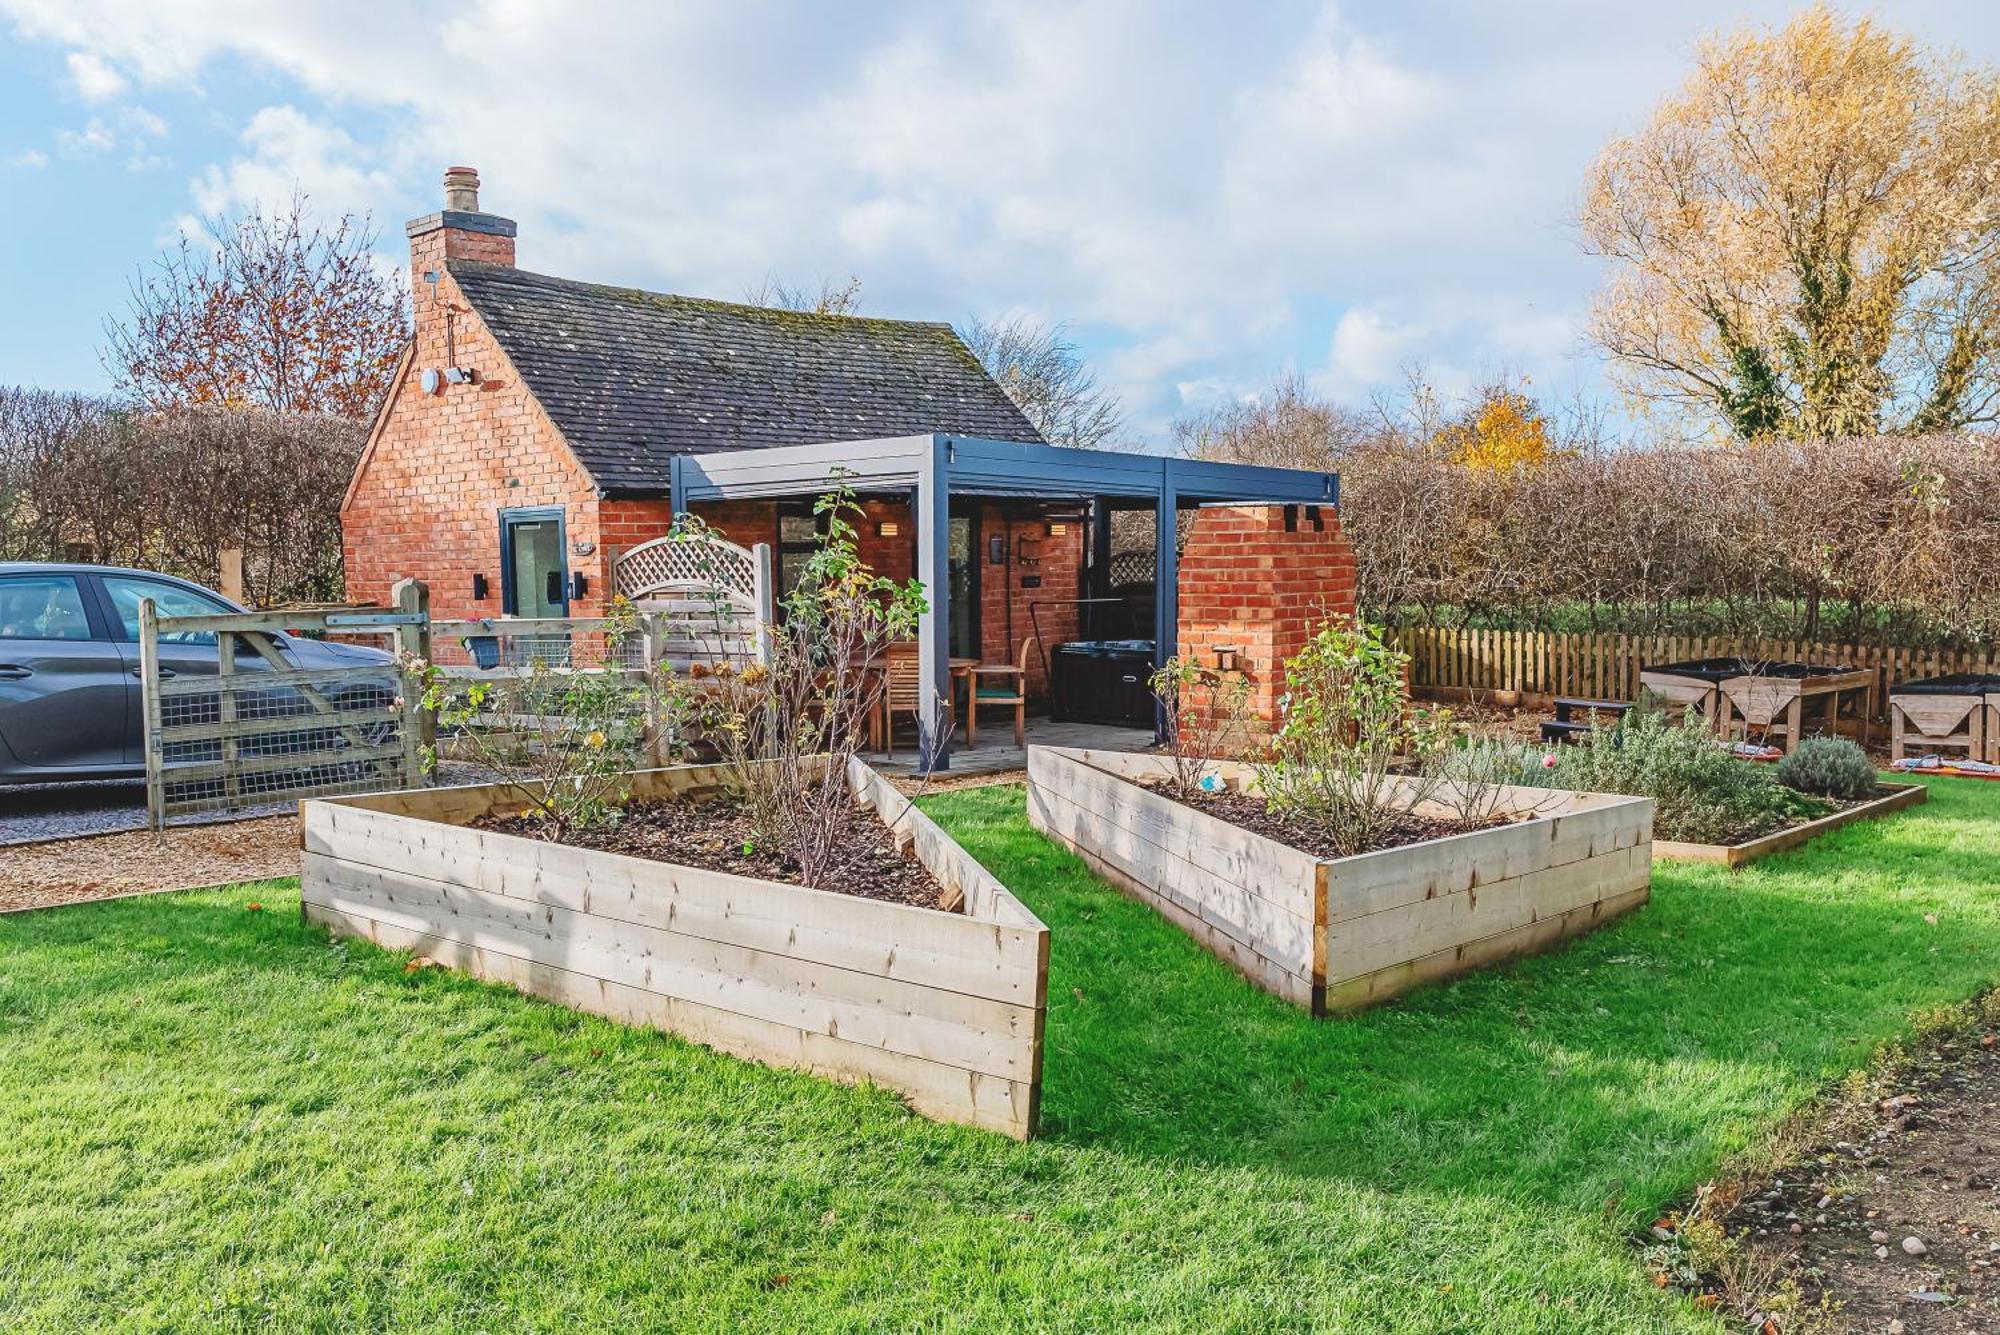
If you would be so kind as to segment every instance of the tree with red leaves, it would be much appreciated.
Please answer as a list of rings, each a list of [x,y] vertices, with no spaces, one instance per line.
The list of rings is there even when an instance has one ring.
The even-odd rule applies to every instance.
[[[148,407],[248,407],[366,419],[379,404],[409,333],[406,292],[399,271],[374,262],[374,231],[367,217],[345,214],[329,229],[312,222],[304,195],[295,193],[285,209],[269,213],[257,208],[237,220],[209,219],[205,239],[188,238],[134,278],[124,319],[107,321],[105,363],[122,387]]]

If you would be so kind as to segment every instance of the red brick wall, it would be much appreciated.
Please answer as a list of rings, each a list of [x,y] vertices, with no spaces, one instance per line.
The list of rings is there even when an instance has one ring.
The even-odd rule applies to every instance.
[[[980,565],[980,658],[987,662],[1015,662],[1022,642],[1031,636],[1029,601],[1075,599],[1083,559],[1085,524],[1070,519],[1065,535],[1047,536],[1045,520],[1017,517],[1012,526],[1005,566],[987,563],[988,539],[1009,534],[1001,508],[983,507],[973,555]],[[899,500],[866,499],[857,525],[859,557],[881,576],[900,581],[915,577],[915,527],[908,504]],[[699,504],[695,510],[726,537],[745,546],[774,541],[775,508],[772,502],[728,502]],[[1079,620],[1075,606],[1048,606],[1037,611],[1046,645],[1076,637]],[[1046,691],[1041,655],[1030,654],[1030,692],[1038,697]],[[1038,564],[1021,562],[1020,542],[1023,537],[1038,545]],[[1041,576],[1039,589],[1021,588],[1022,576]],[[884,537],[878,527],[885,521],[897,523],[897,534]]]
[[[1049,536],[1046,521],[1016,515],[1009,531],[1005,512],[996,505],[982,508],[975,557],[980,563],[982,658],[989,663],[1016,662],[1022,642],[1030,638],[1038,624],[1042,639],[1042,652],[1029,652],[1028,694],[1037,700],[1046,694],[1045,656],[1055,645],[1078,637],[1079,609],[1068,601],[1079,597],[1079,580],[1083,561],[1086,523],[1074,519],[1066,520],[1066,534]],[[994,535],[1008,538],[1006,565],[987,563],[988,544]],[[1037,560],[1032,565],[1021,560],[1023,538],[1033,545]],[[1022,588],[1022,578],[1037,576],[1042,580],[1040,588]],[[1030,602],[1048,604],[1035,609],[1031,621]]]
[[[498,616],[502,609],[499,516],[501,509],[560,505],[564,508],[570,570],[586,575],[588,590],[571,608],[573,615],[597,615],[609,593],[609,548],[630,546],[665,531],[666,501],[600,502],[593,484],[444,269],[445,256],[513,263],[513,239],[441,228],[411,241],[415,341],[407,375],[396,387],[341,514],[348,594],[356,600],[385,601],[395,581],[411,575],[429,583],[433,610],[443,617]],[[447,386],[436,396],[421,392],[421,370],[447,366],[447,315],[457,364],[477,370],[477,383]],[[488,598],[472,599],[473,574],[487,576]],[[436,285],[423,281],[426,271],[442,275]]]
[[[1319,507],[1320,527],[1316,531],[1305,507],[1297,507],[1297,531],[1285,531],[1285,506],[1208,508],[1200,511],[1180,558],[1178,652],[1214,667],[1217,646],[1235,646],[1238,666],[1251,684],[1251,710],[1267,723],[1276,721],[1277,702],[1284,689],[1284,661],[1302,648],[1312,629],[1331,616],[1354,614],[1354,555],[1332,507]]]

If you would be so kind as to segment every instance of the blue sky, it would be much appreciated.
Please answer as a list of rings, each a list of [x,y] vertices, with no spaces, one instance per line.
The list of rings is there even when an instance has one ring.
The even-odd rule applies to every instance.
[[[220,0],[0,0],[0,312],[0,382],[102,390],[101,329],[134,272],[194,219],[305,190],[320,213],[371,212],[385,263],[405,263],[400,222],[438,206],[441,168],[464,161],[481,169],[486,207],[520,221],[520,263],[549,273],[736,299],[771,275],[798,285],[859,275],[871,313],[961,321],[972,314],[1065,320],[1125,407],[1132,436],[1159,444],[1176,414],[1255,393],[1278,372],[1297,372],[1336,398],[1362,404],[1418,361],[1448,394],[1496,372],[1526,375],[1544,397],[1608,396],[1600,367],[1578,336],[1599,273],[1569,226],[1584,169],[1608,137],[1633,129],[1682,76],[1703,31],[1784,18],[1788,4],[1427,3],[962,3],[632,5],[486,0],[428,9],[388,3],[246,5]],[[1929,42],[2000,61],[2000,6],[1908,0],[1863,11]]]

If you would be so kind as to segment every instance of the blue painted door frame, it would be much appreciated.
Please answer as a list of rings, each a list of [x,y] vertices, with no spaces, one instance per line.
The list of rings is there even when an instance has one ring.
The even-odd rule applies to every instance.
[[[557,524],[558,547],[561,563],[562,616],[568,614],[570,595],[567,559],[568,553],[565,509],[560,506],[504,508],[499,510],[502,593],[502,611],[504,615],[518,615],[519,591],[516,586],[513,528],[516,524],[553,521]]]

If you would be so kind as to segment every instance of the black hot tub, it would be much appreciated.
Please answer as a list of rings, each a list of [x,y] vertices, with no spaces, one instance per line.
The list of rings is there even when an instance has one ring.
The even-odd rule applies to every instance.
[[[1058,721],[1087,722],[1149,728],[1155,726],[1155,701],[1148,682],[1153,670],[1154,640],[1078,640],[1057,645],[1050,654],[1051,716]]]

